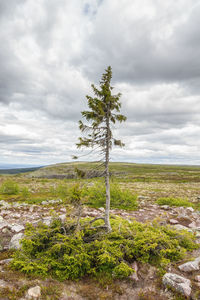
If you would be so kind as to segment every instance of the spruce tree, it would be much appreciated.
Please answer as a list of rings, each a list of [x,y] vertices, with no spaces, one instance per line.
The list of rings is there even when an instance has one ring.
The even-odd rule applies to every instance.
[[[103,156],[104,168],[104,172],[106,191],[105,225],[107,231],[111,231],[110,218],[109,220],[110,206],[110,194],[109,173],[109,169],[110,151],[113,145],[113,144],[121,147],[125,145],[119,140],[114,138],[111,130],[112,124],[116,124],[116,121],[122,122],[126,120],[125,116],[119,113],[121,106],[120,100],[121,94],[112,95],[113,88],[111,85],[112,74],[112,70],[110,66],[105,70],[105,72],[102,76],[100,83],[100,88],[97,88],[93,83],[91,86],[95,96],[93,97],[87,95],[86,98],[87,98],[88,106],[90,110],[81,112],[83,118],[85,118],[88,124],[84,124],[80,119],[79,124],[80,130],[86,135],[79,138],[79,143],[76,144],[78,148],[82,147],[99,148]]]

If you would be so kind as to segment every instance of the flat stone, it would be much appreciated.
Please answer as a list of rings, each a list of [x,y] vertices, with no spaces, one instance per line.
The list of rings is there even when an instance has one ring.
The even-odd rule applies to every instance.
[[[164,286],[169,287],[170,287],[180,293],[187,297],[189,297],[191,294],[191,281],[188,279],[179,275],[172,273],[166,273],[163,277],[162,281],[163,281]]]
[[[16,232],[17,233],[18,233],[26,228],[22,225],[14,224],[14,225],[10,227],[12,231]]]

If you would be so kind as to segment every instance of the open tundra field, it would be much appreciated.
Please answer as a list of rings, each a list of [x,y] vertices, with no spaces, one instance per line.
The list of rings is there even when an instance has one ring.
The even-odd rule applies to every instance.
[[[157,165],[123,163],[110,163],[111,203],[111,221],[113,232],[107,235],[98,229],[102,226],[102,219],[93,223],[93,219],[103,217],[105,205],[105,192],[102,166],[97,163],[76,162],[58,164],[36,169],[35,171],[11,174],[7,171],[0,175],[0,299],[92,299],[142,300],[193,299],[200,300],[200,167],[194,166]],[[75,229],[78,218],[78,211],[80,219],[80,230]]]

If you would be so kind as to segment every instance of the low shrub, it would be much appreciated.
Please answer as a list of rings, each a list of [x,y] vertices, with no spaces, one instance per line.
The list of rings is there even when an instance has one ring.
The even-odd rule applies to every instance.
[[[157,199],[156,203],[159,205],[166,205],[180,207],[193,207],[193,203],[190,202],[186,199],[178,198],[165,197]]]
[[[110,187],[111,204],[111,208],[125,209],[128,210],[136,210],[138,206],[137,199],[137,195],[127,189],[121,189],[119,185],[115,184],[111,184]],[[105,207],[106,199],[106,189],[104,184],[100,183],[97,183],[92,186],[85,188],[83,194],[87,199],[86,204],[92,207],[98,208],[101,207]]]
[[[129,266],[135,260],[164,267],[171,261],[179,260],[183,258],[185,251],[197,248],[192,234],[184,231],[178,232],[170,227],[164,226],[143,224],[135,221],[131,222],[118,217],[111,220],[112,232],[106,234],[99,225],[104,221],[100,220],[93,223],[93,227],[89,227],[89,220],[82,220],[82,230],[77,231],[72,220],[68,219],[64,226],[59,219],[55,219],[49,227],[41,223],[36,228],[30,224],[26,226],[25,237],[22,241],[22,249],[17,251],[11,264],[12,268],[28,274],[34,274],[44,276],[51,276],[59,280],[63,280],[70,279],[74,280],[89,275],[98,278],[104,276],[109,276],[113,278],[125,278],[135,271]]]
[[[3,182],[0,188],[0,192],[3,194],[8,195],[15,195],[19,193],[19,187],[17,183],[11,180],[7,180]]]

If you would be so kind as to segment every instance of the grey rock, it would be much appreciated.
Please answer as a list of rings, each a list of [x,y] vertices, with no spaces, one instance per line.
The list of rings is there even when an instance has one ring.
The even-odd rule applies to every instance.
[[[16,224],[12,225],[10,227],[11,230],[17,233],[19,233],[19,232],[24,230],[26,228],[22,225]]]
[[[190,207],[187,207],[186,210],[188,212],[194,212],[194,208]]]
[[[45,225],[50,226],[50,225],[52,221],[52,217],[45,217],[44,219],[43,217],[43,222]]]
[[[185,230],[189,232],[193,232],[191,228],[190,230],[188,227],[178,224],[177,224],[173,226],[176,230]]]
[[[23,237],[23,233],[17,233],[19,234],[15,234],[12,238],[9,244],[9,249],[19,249],[21,248],[20,241]]]
[[[199,282],[200,282],[200,275],[196,275],[195,278],[196,281]]]
[[[66,214],[61,214],[63,215],[59,215],[59,218],[62,222],[63,224],[66,220]]]
[[[4,228],[9,226],[8,222],[7,221],[3,221],[1,222],[0,223],[0,230]]]
[[[162,209],[166,210],[170,210],[171,209],[170,206],[166,205],[162,205],[161,208]]]
[[[191,294],[191,281],[188,279],[179,275],[172,273],[166,273],[163,277],[162,281],[165,287],[170,287],[180,293],[187,297],[189,297]]]
[[[14,259],[11,258],[9,259],[0,260],[0,265],[5,265],[9,263]]]
[[[196,260],[192,261],[190,261],[183,264],[178,267],[181,271],[185,272],[189,272],[198,271],[200,269],[199,264],[200,263]]]
[[[171,219],[169,220],[170,224],[178,224],[179,222],[178,221],[174,219]]]
[[[3,208],[9,208],[12,206],[10,204],[3,200],[0,201],[0,206],[3,206]]]

